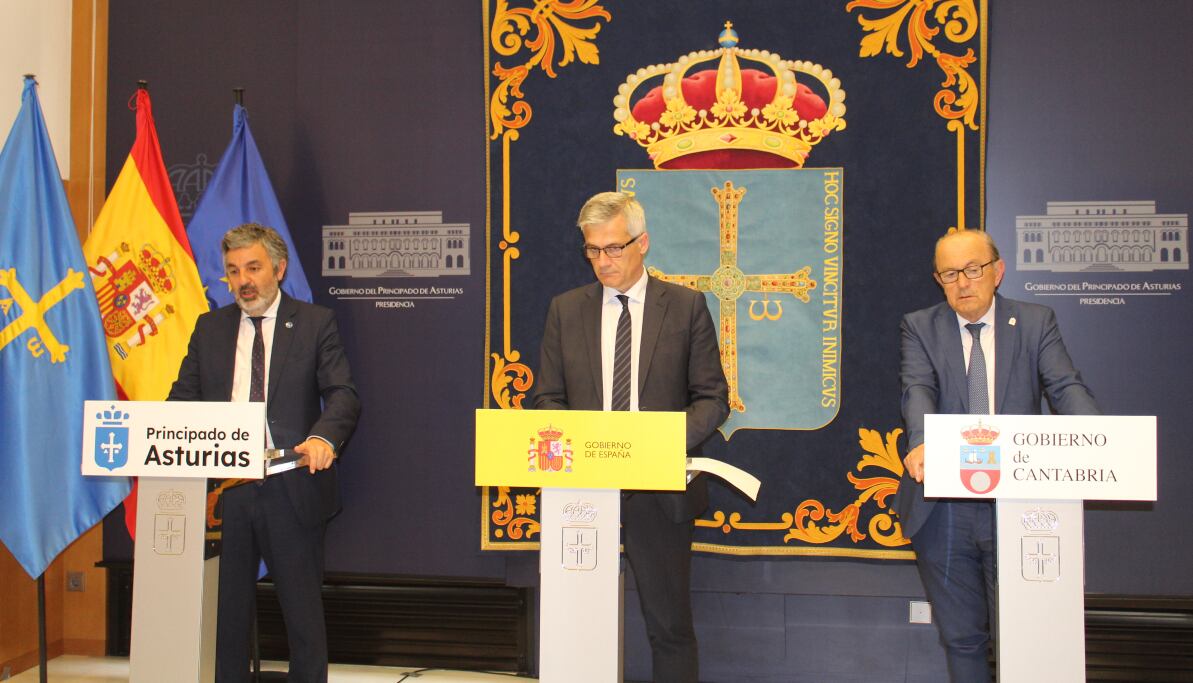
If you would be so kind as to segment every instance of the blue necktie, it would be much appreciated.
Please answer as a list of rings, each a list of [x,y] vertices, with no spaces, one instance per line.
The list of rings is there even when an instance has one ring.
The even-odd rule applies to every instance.
[[[971,414],[990,414],[986,365],[980,337],[984,323],[970,323],[965,326],[972,336],[973,341],[967,373],[968,381],[969,406]]]
[[[628,306],[628,296],[623,294],[617,296],[623,306],[619,317],[616,330],[613,372],[611,409],[615,411],[629,411],[631,401],[631,359],[632,331],[631,316]]]

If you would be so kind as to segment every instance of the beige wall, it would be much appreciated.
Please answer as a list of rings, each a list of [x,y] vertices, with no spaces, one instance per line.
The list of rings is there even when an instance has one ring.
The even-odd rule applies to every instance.
[[[104,198],[104,162],[106,130],[107,30],[108,0],[56,0],[46,3],[48,16],[53,16],[56,5],[69,5],[69,25],[57,30],[66,33],[69,82],[69,126],[66,117],[51,118],[51,106],[46,97],[50,79],[46,68],[38,69],[39,93],[60,165],[67,170],[65,186],[81,238],[85,236]],[[99,655],[106,650],[106,572],[93,566],[102,558],[102,533],[98,525],[69,546],[45,571],[48,654],[51,658],[63,653]],[[38,658],[38,623],[36,581],[28,576],[7,550],[0,544],[0,671],[9,666],[12,675],[36,665]],[[0,52],[0,100],[19,103],[20,74],[25,71],[8,61],[9,51]],[[37,0],[4,1],[0,7],[0,43],[6,42],[12,29],[11,12],[42,3]],[[68,593],[65,589],[67,572],[83,572],[85,591]],[[16,114],[16,106],[2,109],[0,127],[5,137]],[[41,55],[47,47],[39,45],[23,48]],[[55,82],[67,80],[63,77],[54,77]],[[43,17],[46,26],[52,21]]]
[[[6,136],[20,106],[20,94],[23,74],[32,73],[38,77],[40,99],[62,175],[66,178],[70,162],[69,136],[70,132],[72,25],[72,0],[4,0],[0,5],[0,123],[1,135]]]

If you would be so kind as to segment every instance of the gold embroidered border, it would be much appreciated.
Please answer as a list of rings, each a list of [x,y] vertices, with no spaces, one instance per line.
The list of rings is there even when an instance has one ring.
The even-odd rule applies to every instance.
[[[487,111],[486,124],[486,290],[485,313],[485,390],[482,406],[489,408],[491,399],[502,409],[519,409],[534,381],[533,373],[511,341],[511,289],[513,262],[519,258],[520,233],[513,229],[510,218],[510,148],[533,117],[533,107],[525,100],[521,85],[536,69],[555,79],[557,69],[576,61],[587,64],[599,64],[599,53],[594,40],[602,25],[588,20],[612,18],[597,0],[537,0],[532,7],[511,7],[507,0],[495,0],[491,23],[488,0],[483,1],[484,34],[487,38],[484,61]],[[537,549],[538,544],[518,541],[538,534],[541,524],[533,517],[538,494],[516,494],[511,498],[509,487],[498,487],[495,501],[488,487],[482,487],[482,549]],[[492,258],[492,171],[491,144],[501,139],[501,239],[499,244],[502,268],[502,343],[500,352],[492,352]],[[503,57],[515,58],[525,50],[529,53],[524,62],[510,67],[499,61],[490,67],[490,50]],[[497,87],[490,91],[490,76],[498,78]],[[512,539],[508,541],[490,541],[491,537]]]

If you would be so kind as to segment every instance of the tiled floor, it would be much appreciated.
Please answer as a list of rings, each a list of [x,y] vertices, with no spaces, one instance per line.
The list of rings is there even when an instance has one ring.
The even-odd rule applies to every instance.
[[[512,674],[402,668],[336,664],[330,666],[329,683],[399,683],[405,681],[409,683],[502,683],[517,680],[535,680],[527,678],[520,678]],[[104,658],[64,655],[48,662],[48,682],[53,683],[127,683],[129,679],[129,662],[127,658]],[[35,667],[9,679],[10,683],[37,683],[39,679],[39,670]],[[284,671],[284,663],[274,662],[262,662],[262,669],[266,671]]]

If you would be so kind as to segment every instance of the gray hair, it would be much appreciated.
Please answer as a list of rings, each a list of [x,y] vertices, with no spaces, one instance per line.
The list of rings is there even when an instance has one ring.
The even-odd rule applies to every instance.
[[[221,253],[226,254],[231,250],[249,247],[259,242],[265,249],[275,269],[277,268],[281,261],[288,261],[288,248],[285,242],[278,232],[272,228],[255,223],[245,223],[229,230],[224,236],[221,243]]]
[[[994,261],[1001,260],[999,250],[993,238],[988,231],[976,229],[964,229],[947,233],[939,238],[936,242],[933,252],[932,267],[933,272],[936,272],[937,265],[935,261],[935,254],[941,243],[945,240],[959,234],[975,234],[980,235],[990,250]]]
[[[583,231],[589,226],[604,224],[624,214],[626,220],[628,233],[632,237],[637,237],[645,231],[645,215],[641,204],[630,194],[619,192],[604,192],[593,196],[583,206],[577,220],[577,226]]]

